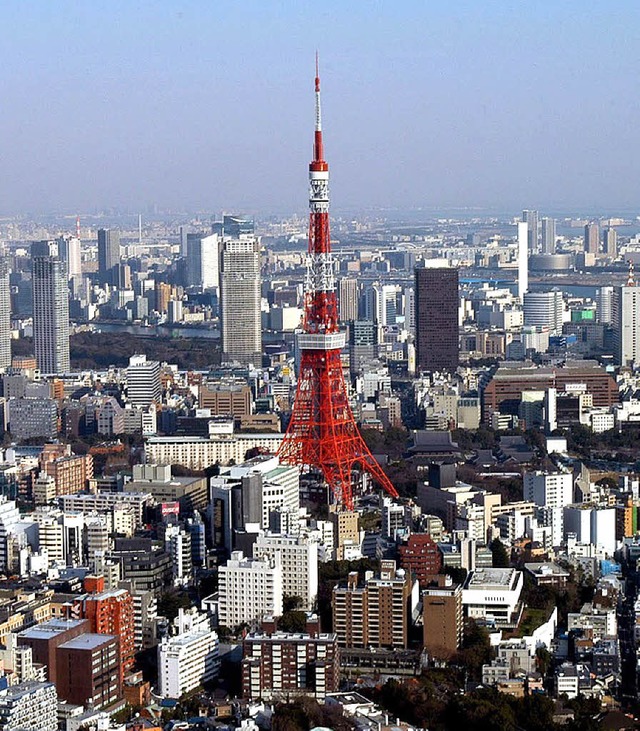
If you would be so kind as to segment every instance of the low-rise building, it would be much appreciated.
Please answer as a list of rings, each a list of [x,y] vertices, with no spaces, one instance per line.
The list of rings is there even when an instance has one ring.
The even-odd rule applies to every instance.
[[[481,568],[470,573],[465,582],[462,595],[462,602],[468,617],[497,626],[512,626],[518,622],[518,612],[520,597],[523,586],[523,573],[511,568]]]

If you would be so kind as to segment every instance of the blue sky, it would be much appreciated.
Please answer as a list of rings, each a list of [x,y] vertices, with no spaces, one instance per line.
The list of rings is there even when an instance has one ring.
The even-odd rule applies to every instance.
[[[163,208],[243,212],[305,211],[306,168],[311,152],[313,113],[313,56],[320,50],[326,151],[332,173],[332,196],[335,209],[474,207],[619,211],[640,202],[639,89],[640,3],[628,1],[483,1],[295,2],[201,0],[164,2],[1,0],[0,15],[0,212],[92,209],[113,206],[145,209],[152,202]]]

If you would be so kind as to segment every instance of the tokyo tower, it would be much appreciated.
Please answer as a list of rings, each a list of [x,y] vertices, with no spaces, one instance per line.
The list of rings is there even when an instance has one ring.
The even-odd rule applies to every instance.
[[[321,471],[337,502],[348,510],[353,510],[352,471],[357,465],[366,471],[391,495],[397,497],[397,492],[384,472],[372,456],[357,427],[349,404],[340,355],[345,343],[345,336],[338,327],[338,304],[335,282],[335,264],[331,252],[329,225],[329,178],[328,165],[324,158],[321,119],[319,70],[316,56],[315,99],[315,127],[313,159],[309,167],[310,189],[310,213],[303,332],[298,334],[298,343],[301,353],[297,390],[290,422],[278,453],[284,463],[317,468]]]

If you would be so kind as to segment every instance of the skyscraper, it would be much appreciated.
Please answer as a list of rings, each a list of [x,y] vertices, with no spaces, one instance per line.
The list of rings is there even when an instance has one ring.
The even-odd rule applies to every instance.
[[[260,363],[262,350],[261,337],[261,309],[260,247],[258,239],[252,235],[244,235],[239,239],[227,239],[223,241],[220,259],[220,310],[222,347],[224,360],[245,363]]]
[[[612,324],[612,312],[614,293],[614,286],[604,286],[596,289],[596,315],[598,322],[605,324]]]
[[[10,286],[10,270],[9,261],[6,256],[0,256],[0,370],[8,369],[11,365],[11,309]]]
[[[195,286],[203,290],[212,289],[218,289],[219,285],[219,238],[217,234],[208,235],[197,233],[188,233],[187,238],[187,249],[186,264],[187,286]]]
[[[98,229],[98,272],[101,283],[112,283],[113,272],[114,268],[120,261],[120,235],[118,230],[112,229]]]
[[[613,228],[607,228],[604,233],[604,250],[607,255],[613,258],[617,258],[617,231]]]
[[[459,353],[459,338],[458,315],[459,304],[458,273],[457,268],[441,267],[435,268],[418,266],[415,270],[416,316],[416,356],[418,368],[429,371],[447,370],[452,372],[458,367]]]
[[[32,246],[33,323],[35,358],[39,369],[44,373],[63,373],[70,371],[69,328],[69,295],[65,262],[59,258],[57,244],[50,242],[40,242]]]
[[[528,224],[525,222],[518,222],[517,245],[518,281],[518,296],[521,302],[528,289]]]
[[[364,300],[365,310],[364,314],[365,319],[372,320],[376,325],[385,326],[396,324],[397,306],[396,300],[397,294],[397,287],[394,285],[384,285],[378,282],[371,285],[365,292]]]
[[[556,222],[554,218],[542,217],[542,254],[554,254],[556,245]]]
[[[538,249],[538,241],[539,215],[537,210],[524,210],[522,216],[522,221],[528,224],[528,249],[529,253],[536,253]]]
[[[600,240],[600,225],[596,222],[585,224],[584,233],[584,252],[596,254],[599,252]]]
[[[60,258],[65,262],[67,270],[67,275],[69,279],[81,277],[82,273],[81,268],[81,250],[80,241],[77,237],[73,237],[68,235],[64,235],[57,240]]]
[[[354,321],[358,319],[358,307],[359,291],[358,280],[354,278],[350,278],[344,277],[339,282],[339,317],[342,322]]]
[[[636,284],[631,270],[627,285],[615,287],[612,304],[612,320],[614,335],[616,361],[618,365],[637,367],[640,363],[640,287]]]

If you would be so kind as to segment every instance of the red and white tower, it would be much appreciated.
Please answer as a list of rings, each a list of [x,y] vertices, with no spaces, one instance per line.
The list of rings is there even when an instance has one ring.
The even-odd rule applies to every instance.
[[[316,57],[315,98],[315,130],[313,159],[309,166],[310,188],[310,214],[303,332],[298,335],[298,343],[301,353],[297,390],[290,423],[278,453],[281,460],[286,463],[314,467],[320,470],[338,502],[348,510],[353,509],[352,472],[355,466],[363,467],[391,496],[397,496],[397,492],[382,469],[372,456],[356,426],[348,399],[340,355],[345,343],[345,334],[339,330],[334,258],[331,253],[329,225],[329,179],[328,164],[324,159],[320,99],[320,81]]]

